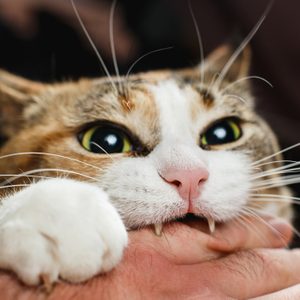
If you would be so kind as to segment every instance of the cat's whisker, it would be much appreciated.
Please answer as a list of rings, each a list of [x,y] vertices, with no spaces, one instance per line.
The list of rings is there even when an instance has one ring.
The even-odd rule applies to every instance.
[[[0,155],[0,160],[18,156],[29,155],[33,155],[50,156],[58,158],[60,158],[75,162],[79,163],[84,165],[98,170],[102,170],[102,168],[100,168],[91,164],[84,162],[80,160],[62,155],[53,153],[45,152],[38,152],[33,151],[29,152],[21,152],[13,153],[1,156]]]
[[[208,86],[207,91],[205,95],[206,98],[211,92],[214,87],[214,85],[217,79],[220,75],[220,73],[218,72],[214,74]]]
[[[18,188],[31,186],[31,184],[16,184],[14,185],[0,186],[0,189],[14,188]]]
[[[272,184],[282,183],[284,179],[285,181],[283,182],[286,182],[290,180],[295,180],[296,178],[300,178],[299,176],[295,176],[291,177],[292,175],[290,176],[285,176],[288,178],[282,177],[269,179],[267,180],[253,181],[252,183],[254,187],[255,188]]]
[[[280,238],[284,245],[288,246],[287,242],[284,240],[284,236],[277,230],[273,227],[258,214],[262,213],[258,210],[254,208],[249,208],[251,207],[245,208],[244,206],[243,211],[244,212],[248,214],[248,215],[253,217],[257,220],[264,224],[267,227]],[[268,214],[264,214],[267,216],[268,216]],[[265,241],[265,236],[264,239]]]
[[[282,187],[284,186],[296,184],[300,183],[300,180],[298,181],[291,182],[279,184],[275,184],[267,186],[262,186],[251,190],[256,190],[258,191],[272,189]]]
[[[265,183],[262,181],[261,181],[258,183],[252,183],[253,187],[252,190],[255,190],[260,189],[260,190],[265,187],[268,187],[276,185],[279,186],[284,185],[288,185],[290,184],[299,182],[300,178],[300,177],[297,176],[297,177],[288,178],[284,180],[280,180],[268,181]]]
[[[252,179],[259,178],[271,175],[281,174],[283,174],[279,172],[281,172],[285,173],[294,172],[300,169],[300,168],[293,168],[300,165],[300,162],[294,162],[292,163],[278,167],[266,170],[255,174],[256,175],[252,177]]]
[[[247,100],[240,96],[233,94],[226,94],[226,96],[238,99],[239,100],[245,104],[249,103],[248,102]]]
[[[102,151],[114,162],[115,161],[111,154],[108,153],[105,149],[95,142],[91,142],[91,144],[97,147]]]
[[[252,174],[259,174],[263,172],[264,172],[261,167],[255,167],[250,169],[252,169]]]
[[[274,157],[278,156],[278,155],[286,152],[300,146],[300,143],[297,143],[293,145],[276,152],[271,155],[269,155],[256,161],[251,164],[252,166],[256,166],[262,162]]]
[[[205,74],[203,65],[204,59],[204,52],[202,39],[198,24],[197,23],[192,6],[191,1],[188,1],[189,6],[189,10],[191,15],[194,26],[197,36],[198,43],[200,55],[200,86],[203,86],[205,79]]]
[[[250,203],[250,207],[253,208],[257,209],[261,211],[264,207],[262,207],[266,204],[262,204],[265,202],[263,201],[260,202],[261,201],[254,199],[252,199],[250,200],[257,201],[259,202],[253,202]],[[288,205],[289,204],[292,202],[288,202]],[[279,204],[282,202],[278,202]],[[287,202],[283,202],[283,203],[287,203]],[[266,203],[268,203],[267,200]]]
[[[242,225],[249,229],[258,236],[263,243],[265,242],[265,235],[264,237],[259,229],[258,231],[257,225],[250,221],[247,217],[252,216],[253,216],[252,214],[248,212],[243,209],[240,213],[237,220],[241,222]]]
[[[279,171],[276,171],[268,173],[267,172],[262,174],[251,177],[251,180],[254,182],[265,182],[268,180],[266,179],[264,179],[259,181],[259,179],[263,178],[276,176],[280,175],[284,175],[284,177],[279,177],[268,179],[270,180],[277,180],[290,178],[290,176],[296,177],[295,176],[300,176],[299,172],[300,170],[300,168],[294,168],[292,169],[283,170]],[[296,175],[295,174],[296,172]]]
[[[256,76],[252,75],[254,76],[247,76],[239,79],[229,84],[223,89],[222,89],[221,93],[223,94],[229,89],[230,89],[237,84],[238,84],[244,81],[252,79],[256,79],[260,80],[264,82],[268,85],[273,88],[273,85],[266,79],[260,76]]]
[[[291,203],[295,204],[300,205],[300,199],[297,197],[290,196],[286,196],[282,195],[282,197],[275,197],[278,195],[271,195],[271,193],[269,197],[269,194],[263,195],[265,194],[260,194],[256,195],[254,193],[251,197],[250,195],[251,202],[253,199],[254,201],[269,202],[273,202],[284,203]]]
[[[288,178],[289,179],[279,178],[277,181],[275,180],[271,182],[264,183],[263,180],[261,183],[257,184],[253,183],[254,187],[250,189],[253,190],[257,190],[268,189],[278,187],[300,183],[300,176],[294,176],[296,177]]]
[[[29,175],[25,177],[30,181],[36,179],[49,179],[54,177],[46,176],[33,175]],[[8,174],[2,173],[1,175],[0,173],[0,177],[6,178],[7,177],[15,177],[20,175],[18,174]]]
[[[269,175],[265,175],[251,180],[254,187],[259,187],[271,184],[283,183],[287,183],[291,181],[296,181],[300,179],[300,177],[299,170],[293,172],[292,171],[288,172],[279,172],[275,174],[272,174],[272,176],[277,175],[287,174],[296,173],[295,175],[286,175],[278,177],[273,177],[269,179],[266,179],[266,177],[270,177]]]
[[[242,227],[249,228],[249,224],[243,219],[245,219],[245,215],[241,212],[237,214],[236,218],[232,220],[233,222],[237,224],[237,226]],[[250,230],[254,232],[252,227],[250,227]]]
[[[246,228],[255,234],[262,242],[263,243],[265,243],[266,237],[263,235],[262,234],[257,225],[249,220],[249,217],[254,216],[248,212],[242,210],[238,215],[236,220],[235,221],[237,224]]]
[[[291,196],[287,195],[270,194],[262,193],[263,194],[255,193],[250,193],[250,196],[254,196],[270,198],[287,199],[291,199],[300,201],[300,197]]]
[[[75,171],[63,169],[55,168],[39,168],[41,169],[36,169],[24,172],[19,174],[14,177],[8,179],[1,183],[0,186],[4,186],[11,183],[12,182],[19,179],[19,178],[38,173],[53,172],[59,173],[67,175],[74,175],[82,177],[90,180],[93,182],[97,182],[99,181],[95,178]]]
[[[299,239],[300,237],[300,233],[295,227],[291,225],[291,227],[293,234],[297,236]],[[274,214],[263,212],[264,215],[268,217],[277,218],[278,218],[278,216]],[[258,214],[262,212],[259,209],[251,208],[252,211]],[[265,221],[263,222],[265,222],[269,225],[272,230],[275,230],[274,228]],[[280,235],[282,236],[281,233],[280,233],[276,230]],[[287,244],[286,246],[288,246]]]
[[[113,63],[116,75],[118,81],[119,91],[125,96],[124,87],[122,84],[119,69],[116,55],[114,39],[114,21],[113,23],[114,18],[114,14],[117,2],[117,0],[113,0],[112,4],[111,5],[109,20],[109,29],[110,45]]]
[[[0,177],[12,177],[17,176],[20,174],[16,174],[6,173],[8,174],[4,173],[2,173],[1,172]],[[51,178],[53,177],[41,176],[37,175],[33,175],[28,177],[35,178]]]
[[[282,165],[281,163],[280,167],[269,168],[264,170],[262,167],[263,167],[263,165],[259,166],[255,166],[250,168],[252,172],[251,173],[251,180],[262,177],[270,176],[270,174],[276,175],[278,171],[279,172],[283,171],[287,173],[288,173],[288,168],[294,167],[291,165]],[[265,163],[265,165],[273,165],[277,163],[275,162],[284,162],[284,160],[280,160],[282,161],[273,161]],[[283,170],[286,169],[285,171]]]
[[[104,61],[90,35],[82,19],[74,2],[74,0],[70,0],[71,2],[72,7],[80,25],[89,42],[97,57],[100,63],[100,64],[109,80],[117,96],[119,93],[119,91],[109,72],[107,67]]]
[[[170,47],[166,47],[150,51],[141,56],[132,63],[127,72],[125,76],[125,81],[127,88],[127,92],[130,89],[130,85],[129,76],[131,72],[138,62],[139,62],[144,58],[152,54],[163,51],[173,49],[173,48],[171,45]]]
[[[271,175],[275,174],[287,173],[291,172],[292,173],[298,171],[300,169],[299,164],[300,166],[300,162],[295,162],[295,163],[287,165],[282,166],[280,167],[274,168],[264,171],[261,172],[256,175],[267,175],[271,174]]]
[[[256,207],[261,209],[262,207],[261,203],[277,203],[281,204],[281,203],[285,204],[289,204],[300,205],[299,201],[291,200],[285,199],[287,200],[282,199],[278,199],[264,198],[257,197],[257,198],[254,197],[250,200],[260,202],[260,204],[256,203],[251,203],[251,206],[256,206]]]
[[[279,163],[297,163],[297,161],[291,160],[274,160],[272,161],[267,162],[263,163],[262,163],[254,167],[256,168],[253,169],[256,169],[266,165],[274,164]]]
[[[300,180],[296,181],[295,181],[280,183],[276,183],[268,185],[261,185],[261,186],[250,189],[250,190],[255,191],[259,191],[271,189],[277,188],[289,185],[291,185],[295,184],[300,183]]]
[[[219,90],[222,83],[225,77],[229,70],[240,54],[245,48],[249,43],[261,26],[265,19],[268,13],[271,8],[272,2],[267,6],[267,7],[257,23],[235,51],[229,59],[228,61],[223,68],[220,74],[215,83],[215,88]]]

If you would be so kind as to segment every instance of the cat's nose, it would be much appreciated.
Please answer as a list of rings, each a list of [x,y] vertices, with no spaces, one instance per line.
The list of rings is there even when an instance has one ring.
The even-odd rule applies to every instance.
[[[201,183],[202,183],[208,179],[209,174],[208,170],[204,167],[199,168],[190,170],[180,169],[169,168],[165,170],[160,174],[163,179],[167,182],[175,187],[180,195],[183,199],[189,201],[195,199],[199,197],[200,191],[200,187]]]

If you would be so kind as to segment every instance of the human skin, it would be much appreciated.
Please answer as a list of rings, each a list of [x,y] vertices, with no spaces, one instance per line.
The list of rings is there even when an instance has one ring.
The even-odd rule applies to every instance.
[[[265,296],[254,298],[251,299],[253,300],[272,300],[295,299],[300,299],[300,284],[297,284],[293,286],[282,290]]]
[[[1,299],[5,300],[16,299],[48,299],[52,300],[61,299],[118,299],[217,299],[247,299],[276,292],[290,287],[300,282],[300,251],[279,249],[287,244],[291,237],[291,229],[289,225],[279,220],[268,220],[269,226],[264,223],[249,219],[251,226],[239,226],[236,222],[232,222],[218,228],[214,235],[210,235],[195,228],[195,223],[188,226],[178,223],[174,223],[165,227],[161,237],[157,237],[150,228],[129,232],[130,245],[125,252],[122,262],[111,272],[105,275],[101,275],[83,284],[73,285],[61,282],[55,285],[51,293],[47,294],[40,288],[29,288],[22,285],[11,275],[4,273],[0,276]],[[273,299],[271,295],[258,298],[260,300]],[[286,292],[295,292],[296,287]]]

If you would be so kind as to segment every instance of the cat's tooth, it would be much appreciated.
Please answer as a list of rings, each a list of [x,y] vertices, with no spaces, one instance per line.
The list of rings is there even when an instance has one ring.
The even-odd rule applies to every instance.
[[[163,225],[162,223],[156,223],[158,224],[154,224],[154,231],[157,236],[161,236],[162,235]]]
[[[208,224],[210,232],[210,233],[214,233],[215,229],[215,222],[213,218],[209,217],[207,217]]]

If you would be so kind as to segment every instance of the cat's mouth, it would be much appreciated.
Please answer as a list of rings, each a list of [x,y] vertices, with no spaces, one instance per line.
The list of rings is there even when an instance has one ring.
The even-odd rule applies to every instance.
[[[211,217],[198,216],[194,214],[190,213],[187,214],[181,217],[177,218],[170,222],[180,222],[185,224],[191,227],[206,231],[205,229],[208,227],[208,231],[212,234],[215,230],[216,224],[215,220]],[[154,227],[154,231],[157,236],[161,236],[163,229],[164,223],[157,223],[153,225]]]

